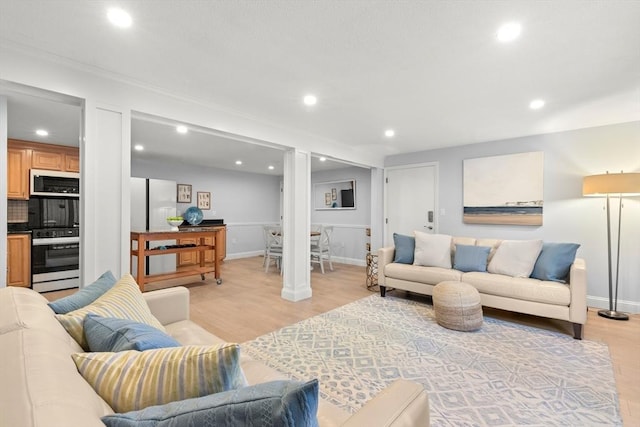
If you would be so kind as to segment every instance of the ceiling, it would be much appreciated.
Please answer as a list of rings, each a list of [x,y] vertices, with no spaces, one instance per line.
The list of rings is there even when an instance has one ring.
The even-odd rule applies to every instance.
[[[144,85],[286,129],[301,131],[361,151],[375,150],[388,155],[630,121],[640,120],[640,6],[639,1],[454,1],[312,0],[136,1],[116,2],[133,16],[133,26],[125,30],[108,24],[105,12],[114,2],[77,0],[42,1],[2,0],[0,7],[0,43],[47,55],[119,79]],[[140,141],[158,147],[158,152],[144,151],[150,156],[169,152],[175,157],[175,145],[183,136],[200,140],[192,151],[181,146],[179,155],[187,161],[206,158],[209,164],[229,153],[231,161],[244,154],[277,162],[268,155],[281,152],[271,147],[250,145],[201,128],[180,136],[166,124],[142,120],[132,125],[133,143]],[[37,117],[37,107],[30,111],[26,100],[10,101],[10,134],[15,130],[33,132],[23,116]],[[499,43],[494,36],[500,23],[519,20],[523,34],[512,43]],[[304,107],[302,97],[309,92],[318,96],[317,106]],[[77,133],[69,136],[61,126],[51,135],[71,140],[77,141]],[[529,109],[530,100],[542,98],[547,104],[540,110]],[[389,127],[397,132],[394,138],[386,138],[383,133]],[[47,109],[43,116],[56,114]]]

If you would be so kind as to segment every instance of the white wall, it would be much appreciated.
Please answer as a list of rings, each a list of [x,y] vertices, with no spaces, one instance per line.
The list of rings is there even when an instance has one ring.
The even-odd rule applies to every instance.
[[[166,163],[136,160],[132,162],[131,175],[138,177],[173,180],[179,183],[192,185],[192,204],[178,203],[178,212],[182,213],[190,206],[196,205],[196,193],[200,191],[211,192],[211,210],[203,210],[204,219],[223,219],[227,225],[227,258],[234,258],[262,253],[264,248],[262,224],[279,223],[280,205],[280,182],[283,177],[194,166],[180,163]]]
[[[608,281],[606,219],[603,199],[586,198],[582,196],[582,180],[584,176],[607,172],[640,172],[640,121],[623,124],[476,144],[387,157],[385,167],[425,162],[439,162],[439,199],[439,232],[458,236],[489,237],[513,239],[534,238],[558,242],[573,242],[581,244],[578,255],[586,260],[588,283],[588,305],[603,308],[608,308]],[[463,160],[466,159],[531,151],[544,151],[544,202],[543,225],[538,227],[463,224],[462,219]],[[622,229],[618,309],[630,312],[640,312],[640,198],[625,198],[622,216]],[[617,202],[612,205],[612,219],[613,235],[617,235]],[[615,240],[613,244],[615,258]]]
[[[356,209],[324,210],[315,210],[312,196],[311,205],[311,224],[317,224],[334,225],[334,230],[332,237],[332,255],[339,262],[360,265],[365,265],[366,244],[370,241],[365,229],[371,226],[371,173],[369,168],[353,167],[311,173],[311,192],[315,183],[334,181],[355,180]]]

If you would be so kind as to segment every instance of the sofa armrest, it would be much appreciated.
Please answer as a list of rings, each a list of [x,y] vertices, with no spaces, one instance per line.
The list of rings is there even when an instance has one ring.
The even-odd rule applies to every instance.
[[[395,247],[391,246],[392,247],[387,247],[379,248],[378,253],[378,284],[383,286],[387,285],[385,283],[384,268],[387,264],[392,263],[395,255]]]
[[[569,283],[571,294],[571,298],[569,310],[570,321],[574,323],[585,324],[587,319],[587,284],[586,265],[584,259],[576,258],[570,269]]]
[[[402,427],[429,426],[429,404],[427,392],[422,385],[409,380],[399,379],[385,389],[364,405],[361,409],[346,420],[342,427],[378,426],[383,427]]]
[[[189,290],[184,287],[174,287],[142,293],[152,313],[160,322],[163,326],[169,324],[184,320],[189,320]]]

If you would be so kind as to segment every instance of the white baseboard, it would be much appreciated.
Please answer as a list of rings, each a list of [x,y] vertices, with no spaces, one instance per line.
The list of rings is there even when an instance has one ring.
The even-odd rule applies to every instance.
[[[260,256],[264,254],[264,251],[260,250],[261,251],[253,251],[236,253],[230,254],[232,253],[227,253],[227,255],[225,259],[230,259],[228,260],[235,259],[247,258],[251,257]]]
[[[619,300],[618,299],[617,306],[618,311],[626,312],[633,314],[640,313],[640,303],[631,301]],[[587,306],[604,309],[609,309],[609,299],[601,297],[587,296]]]
[[[259,256],[263,255],[264,251],[249,251],[251,252],[233,253],[234,254],[227,253],[226,259],[230,260],[233,259],[238,259]],[[350,258],[340,257],[332,257],[332,262],[353,265],[362,266],[366,266],[366,261],[364,260]]]

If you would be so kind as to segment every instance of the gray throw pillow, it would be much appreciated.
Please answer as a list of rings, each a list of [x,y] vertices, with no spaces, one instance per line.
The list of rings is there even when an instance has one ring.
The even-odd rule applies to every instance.
[[[415,238],[412,236],[402,235],[397,233],[393,233],[393,235],[395,250],[394,262],[396,263],[413,264],[414,260],[415,242]]]
[[[263,383],[228,391],[216,393],[201,397],[172,402],[163,405],[151,406],[141,410],[105,416],[100,419],[109,427],[166,427],[189,426],[208,427],[231,426],[256,427],[317,427],[318,389],[318,381],[314,379],[305,383],[281,380]]]
[[[51,302],[47,305],[57,314],[65,314],[89,305],[111,288],[117,281],[111,271],[106,271],[94,282],[82,288],[73,294]]]

